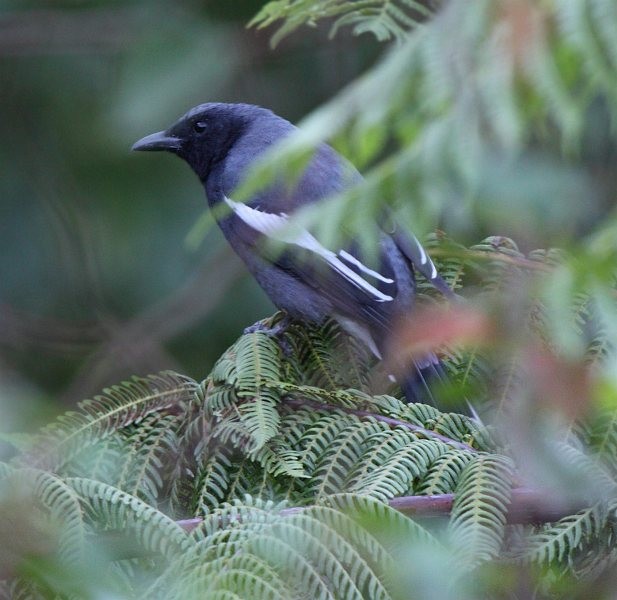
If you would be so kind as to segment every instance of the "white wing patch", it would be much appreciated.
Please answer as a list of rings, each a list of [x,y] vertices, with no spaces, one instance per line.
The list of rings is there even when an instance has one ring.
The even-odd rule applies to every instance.
[[[421,265],[424,265],[428,263],[431,269],[431,273],[429,278],[432,279],[437,276],[437,271],[435,266],[431,259],[427,256],[426,252],[416,237],[412,235],[414,241],[420,254]],[[425,274],[424,271],[426,270],[422,270],[423,274]]]
[[[225,202],[243,222],[260,233],[280,242],[296,245],[320,256],[338,273],[357,287],[370,295],[378,302],[385,302],[392,301],[393,297],[383,293],[350,268],[332,251],[326,248],[308,231],[298,226],[294,227],[288,216],[283,213],[278,215],[257,210],[243,203],[238,203],[224,196]],[[365,273],[380,280],[389,283],[393,281],[367,267],[347,252],[340,250],[339,255]]]
[[[385,277],[379,273],[367,267],[357,259],[346,251],[341,249],[338,254],[349,263],[353,264],[357,267],[362,271],[372,276],[373,277],[386,283],[393,283],[393,280]]]

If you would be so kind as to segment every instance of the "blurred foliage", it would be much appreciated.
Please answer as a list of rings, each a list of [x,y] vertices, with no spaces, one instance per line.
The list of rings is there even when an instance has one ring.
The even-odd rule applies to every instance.
[[[249,24],[262,28],[280,20],[284,22],[271,38],[273,46],[304,24],[315,26],[317,21],[329,18],[334,18],[329,35],[333,38],[342,27],[351,27],[354,34],[371,33],[380,41],[386,41],[393,38],[399,41],[403,40],[405,36],[421,19],[430,15],[430,11],[424,3],[413,0],[364,0],[352,2],[348,0],[320,0],[308,2],[301,0],[279,0],[268,2]]]
[[[5,596],[120,597],[314,597],[471,598],[609,598],[614,596],[617,390],[616,240],[617,12],[613,0],[487,0],[448,2],[282,0],[268,3],[132,2],[3,3],[0,19],[3,161],[1,238],[0,392],[7,423],[0,503],[6,529],[2,565]],[[242,327],[268,311],[253,284],[233,285],[241,269],[200,215],[202,190],[181,166],[164,158],[130,159],[124,151],[136,137],[172,120],[190,105],[209,99],[258,102],[293,120],[318,105],[299,130],[263,159],[238,193],[246,194],[279,173],[299,168],[316,144],[328,139],[366,174],[363,184],[297,216],[327,245],[338,237],[366,231],[366,224],[388,204],[397,223],[428,239],[429,251],[461,299],[448,309],[421,280],[418,311],[392,342],[396,353],[438,349],[452,381],[437,392],[443,406],[461,410],[468,400],[479,414],[473,418],[399,401],[363,348],[329,323],[320,328],[292,327],[282,345],[259,333],[244,335],[205,373]],[[85,397],[126,373],[143,374],[165,367],[194,377],[165,373],[115,386],[32,436],[13,433],[31,427],[40,398],[53,391],[65,399]],[[403,495],[454,494],[450,515],[427,521],[407,519],[386,505]],[[551,513],[512,521],[518,493],[528,489],[541,492]],[[279,49],[271,54],[267,38],[243,27],[255,13],[254,26],[277,25]],[[204,517],[192,534],[186,534],[175,518]],[[373,38],[395,41],[372,67],[379,47]],[[373,35],[346,39],[348,31]]]
[[[0,513],[6,516],[5,540],[20,530],[20,543],[0,556],[0,577],[6,597],[35,598],[55,597],[190,598],[410,598],[464,599],[489,598],[582,598],[591,585],[599,598],[613,590],[615,508],[617,461],[616,406],[591,413],[585,396],[590,392],[580,370],[572,380],[548,349],[527,351],[527,361],[537,351],[538,361],[520,366],[528,380],[510,376],[519,366],[494,338],[503,317],[481,313],[479,304],[451,309],[455,317],[437,337],[431,328],[432,343],[439,341],[453,396],[471,398],[476,407],[492,408],[492,424],[420,404],[410,404],[375,389],[389,381],[367,349],[331,322],[315,328],[295,323],[277,340],[261,332],[244,334],[223,354],[208,377],[200,382],[169,372],[118,384],[49,424],[35,435],[6,438],[14,447],[13,456],[0,465]],[[524,257],[508,238],[491,238],[466,250],[439,236],[429,246],[450,286],[463,292],[475,288],[487,308],[500,298],[505,287],[541,280],[556,261],[552,252],[535,251]],[[441,508],[441,519],[410,518],[393,509],[422,498],[434,500],[436,494],[452,495],[450,516]],[[520,330],[525,339],[549,336],[540,297],[529,298],[532,305]],[[607,336],[602,330],[587,346],[587,369],[604,361]],[[421,300],[428,310],[444,310],[436,292],[424,282]],[[544,517],[523,503],[530,489],[542,495]],[[583,324],[587,298],[576,298],[574,322]],[[508,366],[507,386],[494,393],[504,366]],[[520,412],[528,393],[544,395]],[[516,431],[502,428],[516,416]],[[278,313],[265,324],[271,326],[284,316]]]

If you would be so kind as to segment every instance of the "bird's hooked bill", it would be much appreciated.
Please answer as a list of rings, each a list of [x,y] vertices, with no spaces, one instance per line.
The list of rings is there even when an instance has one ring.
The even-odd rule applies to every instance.
[[[171,151],[179,149],[182,141],[178,138],[168,134],[166,131],[160,131],[144,137],[134,143],[131,149],[134,151]]]

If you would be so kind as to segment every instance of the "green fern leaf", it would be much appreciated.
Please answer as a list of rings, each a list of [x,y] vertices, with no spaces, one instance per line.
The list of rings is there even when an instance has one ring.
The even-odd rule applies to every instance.
[[[4,489],[9,489],[20,494],[33,502],[34,506],[43,511],[57,531],[58,537],[58,557],[69,564],[78,564],[83,558],[84,554],[86,533],[83,515],[78,494],[60,478],[52,474],[41,470],[30,468],[12,469],[3,480]]]
[[[553,525],[545,527],[527,539],[528,549],[525,555],[526,560],[539,564],[548,564],[557,562],[563,562],[569,559],[582,544],[591,540],[599,531],[603,524],[603,520],[597,507],[593,507],[562,519]]]
[[[103,530],[109,529],[132,533],[136,540],[146,551],[158,553],[171,560],[190,546],[189,538],[179,525],[161,512],[135,497],[107,484],[83,478],[66,478],[65,483],[77,493],[93,525]]]
[[[413,480],[425,475],[429,465],[441,455],[446,452],[448,448],[444,443],[432,440],[414,440],[396,448],[397,444],[388,444],[389,457],[385,458],[382,446],[379,453],[379,460],[374,462],[372,456],[365,456],[362,462],[372,462],[376,463],[371,470],[358,479],[348,489],[352,492],[369,495],[379,500],[385,501],[399,495],[403,495],[411,490]]]
[[[178,437],[179,429],[185,420],[185,415],[165,415],[151,414],[144,418],[134,432],[129,435],[123,460],[115,485],[127,493],[137,496],[153,506],[157,506],[161,492],[164,486],[164,480],[169,478],[171,471],[170,467],[177,462],[179,453],[178,446]]]
[[[470,568],[497,556],[501,548],[505,531],[506,514],[509,507],[513,465],[508,458],[497,455],[477,455],[464,468],[455,491],[455,498],[448,530],[454,547],[460,549],[461,559]]]
[[[252,333],[241,337],[236,346],[237,395],[240,403],[237,409],[241,421],[252,438],[254,451],[260,448],[277,433],[280,420],[277,405],[279,397],[275,391],[267,387],[270,383],[278,382],[281,377],[280,351],[277,344],[271,337],[261,333]]]
[[[431,465],[414,490],[417,494],[424,495],[431,495],[453,493],[457,485],[461,475],[466,466],[473,458],[473,454],[451,449],[437,458]]]
[[[88,447],[121,429],[139,421],[149,414],[167,409],[182,412],[193,399],[197,385],[192,379],[169,372],[143,378],[136,378],[117,386],[104,390],[102,395],[79,404],[79,412],[70,412],[61,417],[53,424],[42,430],[31,450],[19,457],[19,463],[57,469]]]

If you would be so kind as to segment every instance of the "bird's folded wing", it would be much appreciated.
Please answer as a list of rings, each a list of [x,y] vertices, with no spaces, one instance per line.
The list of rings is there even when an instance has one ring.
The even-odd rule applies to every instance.
[[[297,225],[284,213],[277,214],[269,213],[235,201],[225,197],[225,201],[236,217],[253,230],[273,241],[286,246],[281,252],[277,262],[288,268],[292,262],[297,274],[306,279],[309,274],[316,277],[320,269],[306,269],[306,259],[293,262],[294,248],[309,252],[313,266],[318,262],[325,266],[330,274],[329,279],[334,283],[338,278],[342,278],[349,288],[361,293],[367,301],[380,303],[393,301],[393,296],[377,288],[377,284],[394,284],[393,280],[368,267],[346,250],[342,249],[337,252],[327,249],[307,230]]]

